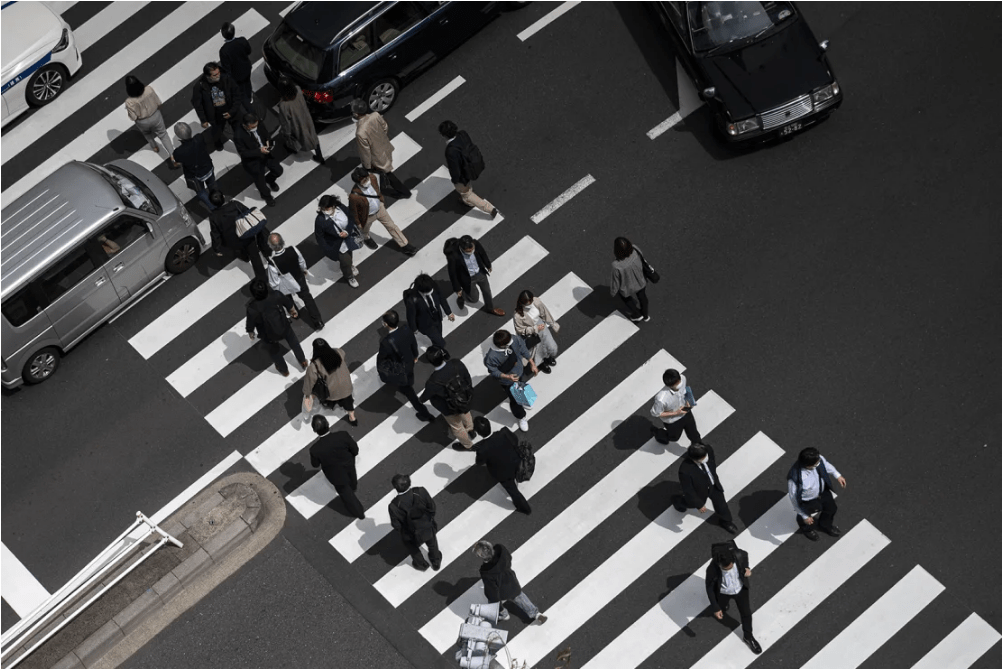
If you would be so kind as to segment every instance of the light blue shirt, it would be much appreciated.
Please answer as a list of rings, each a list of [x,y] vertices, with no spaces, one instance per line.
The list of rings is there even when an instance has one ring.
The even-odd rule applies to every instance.
[[[481,269],[477,261],[475,252],[468,254],[461,251],[464,261],[470,276],[474,276],[479,273]]]

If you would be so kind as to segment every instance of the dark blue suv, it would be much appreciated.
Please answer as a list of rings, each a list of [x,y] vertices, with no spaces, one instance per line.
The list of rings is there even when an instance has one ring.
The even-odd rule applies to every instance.
[[[350,117],[350,101],[357,96],[366,99],[373,111],[384,112],[394,104],[402,86],[447,54],[493,19],[498,13],[498,3],[449,2],[303,2],[290,12],[267,40],[263,48],[266,76],[273,84],[283,74],[301,86],[314,118],[325,123]]]

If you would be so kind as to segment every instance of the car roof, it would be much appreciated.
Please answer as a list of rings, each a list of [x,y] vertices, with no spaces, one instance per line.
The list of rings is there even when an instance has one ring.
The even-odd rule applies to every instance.
[[[389,5],[395,3],[367,2],[303,2],[285,17],[284,22],[299,35],[312,44],[321,48],[327,48],[335,44],[342,35],[349,32],[383,5]]]
[[[2,25],[2,40],[0,40],[0,66],[5,72],[23,58],[37,51],[51,35],[54,45],[62,28],[59,18],[46,6],[40,2],[11,2],[3,4],[0,10],[0,25]]]
[[[118,210],[125,209],[120,196],[102,176],[82,162],[71,162],[62,166],[0,212],[0,299],[4,299],[50,267],[52,263],[96,230]]]

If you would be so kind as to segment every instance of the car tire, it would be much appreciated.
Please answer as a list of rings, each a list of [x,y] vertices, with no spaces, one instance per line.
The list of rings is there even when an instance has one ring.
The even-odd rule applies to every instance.
[[[186,237],[173,245],[167,255],[165,261],[165,269],[168,273],[176,275],[185,272],[196,264],[201,252],[201,246],[195,238],[191,237]]]
[[[393,78],[386,78],[377,81],[368,87],[364,98],[368,103],[370,110],[384,114],[390,109],[397,100],[400,87],[399,83]]]
[[[61,354],[58,349],[54,347],[45,347],[34,353],[25,364],[22,371],[22,378],[27,385],[36,385],[42,383],[53,375],[59,367]]]
[[[56,99],[65,88],[68,82],[68,73],[61,65],[51,64],[40,69],[29,78],[26,88],[26,98],[29,105],[36,108],[44,106]]]

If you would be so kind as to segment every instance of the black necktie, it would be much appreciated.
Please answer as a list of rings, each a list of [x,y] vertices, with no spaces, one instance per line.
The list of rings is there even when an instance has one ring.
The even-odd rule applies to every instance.
[[[441,317],[438,311],[433,302],[431,295],[426,295],[425,298],[426,302],[433,317],[438,320],[441,320]]]

